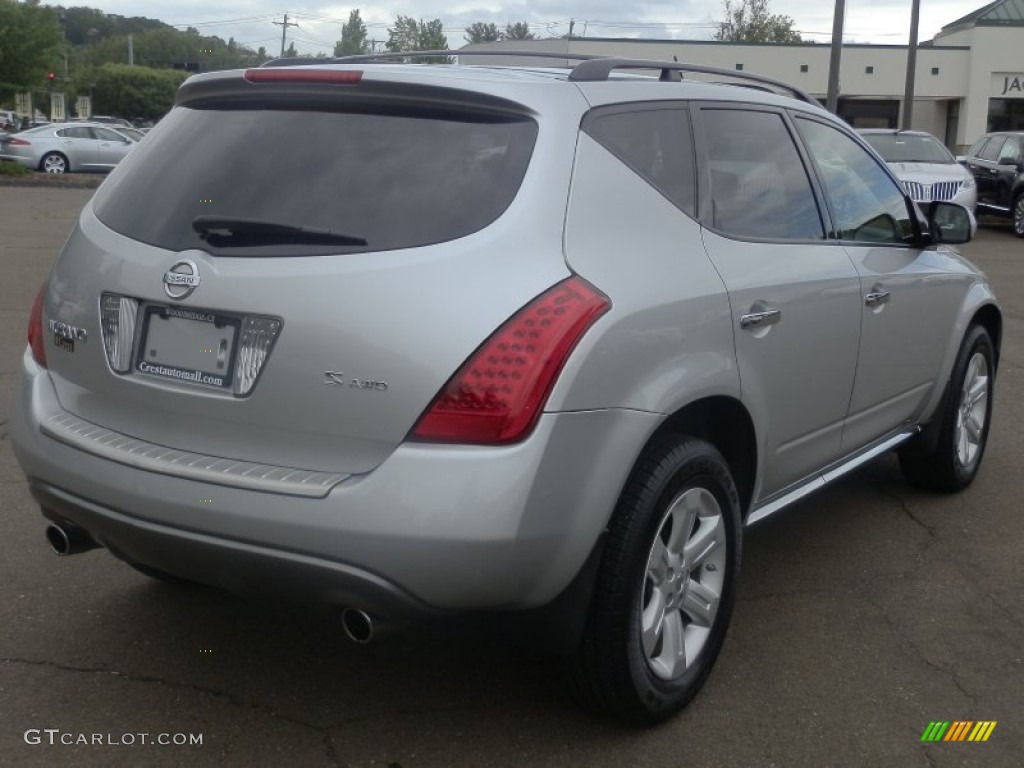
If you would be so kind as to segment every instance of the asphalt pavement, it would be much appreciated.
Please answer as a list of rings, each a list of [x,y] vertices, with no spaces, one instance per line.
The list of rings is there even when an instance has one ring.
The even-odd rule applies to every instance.
[[[723,653],[704,690],[682,715],[657,729],[633,730],[585,714],[571,700],[557,659],[511,646],[484,620],[423,625],[363,647],[344,639],[338,615],[318,608],[250,602],[211,589],[167,585],[145,578],[101,550],[59,560],[44,543],[43,524],[12,454],[6,427],[32,299],[92,190],[0,187],[0,766],[347,766],[397,768],[448,766],[765,766],[1014,767],[1024,764],[1024,423],[1022,373],[1024,362],[1024,245],[1004,223],[986,225],[964,251],[990,274],[1005,311],[1005,331],[990,443],[979,478],[967,492],[952,496],[927,495],[904,484],[894,458],[885,458],[747,531],[738,603]],[[987,743],[921,743],[922,734],[932,721],[996,721]]]

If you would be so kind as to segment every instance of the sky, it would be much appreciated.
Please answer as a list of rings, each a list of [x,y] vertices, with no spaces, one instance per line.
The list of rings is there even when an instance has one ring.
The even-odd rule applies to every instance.
[[[234,39],[255,49],[265,45],[270,54],[280,51],[281,28],[271,22],[282,22],[285,13],[300,26],[288,28],[288,39],[302,53],[331,52],[351,9],[358,8],[371,38],[383,42],[398,14],[426,20],[441,18],[452,48],[464,45],[463,28],[477,21],[504,24],[525,21],[537,37],[565,36],[572,22],[575,35],[597,37],[635,37],[665,39],[711,39],[716,21],[724,18],[721,0],[545,0],[509,2],[498,0],[406,0],[400,2],[363,0],[355,5],[332,2],[299,2],[288,0],[83,0],[67,5],[86,5],[114,15],[151,17],[182,28],[193,26],[205,34]],[[906,44],[909,36],[911,0],[846,0],[844,39],[850,42],[882,44]],[[834,4],[828,0],[768,0],[771,13],[790,15],[796,28],[807,41],[830,42]],[[921,0],[919,40],[929,40],[944,26],[986,4],[985,0]]]

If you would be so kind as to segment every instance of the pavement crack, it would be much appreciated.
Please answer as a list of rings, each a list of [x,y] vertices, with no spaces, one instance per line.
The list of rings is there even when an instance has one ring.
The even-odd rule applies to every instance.
[[[935,527],[925,522],[915,514],[905,499],[899,495],[888,490],[880,489],[880,493],[884,496],[896,502],[908,518],[918,526],[928,533],[933,539],[939,540],[935,531]]]
[[[888,627],[913,653],[923,663],[932,670],[947,676],[962,695],[976,704],[981,698],[966,689],[953,668],[936,662],[927,657],[918,644],[894,621],[883,607],[870,599],[864,597],[864,602],[877,610]]]
[[[12,664],[39,667],[78,674],[109,675],[128,682],[159,685],[175,690],[190,691],[222,700],[240,709],[248,709],[276,720],[306,728],[322,735],[326,744],[329,758],[337,765],[341,765],[339,758],[329,741],[330,732],[337,724],[319,725],[279,713],[251,699],[247,700],[227,690],[174,681],[151,675],[135,675],[101,666],[97,667],[68,665],[46,660],[30,659],[11,657],[1,657],[0,665]]]

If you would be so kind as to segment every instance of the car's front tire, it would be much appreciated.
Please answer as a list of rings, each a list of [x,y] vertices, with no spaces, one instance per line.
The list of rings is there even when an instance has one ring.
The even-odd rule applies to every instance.
[[[1016,199],[1013,208],[1013,226],[1016,236],[1024,238],[1024,193],[1020,193]]]
[[[675,437],[651,446],[639,461],[624,490],[612,518],[583,641],[569,665],[574,690],[585,705],[597,711],[639,724],[655,724],[680,710],[696,695],[708,676],[722,646],[731,613],[740,561],[741,523],[738,495],[727,464],[713,445],[691,438]]]
[[[900,466],[910,484],[929,490],[955,492],[967,487],[977,475],[986,445],[991,420],[995,367],[994,345],[986,329],[979,325],[972,325],[965,335],[942,401],[935,415],[937,435],[929,442],[927,433],[900,452]]]

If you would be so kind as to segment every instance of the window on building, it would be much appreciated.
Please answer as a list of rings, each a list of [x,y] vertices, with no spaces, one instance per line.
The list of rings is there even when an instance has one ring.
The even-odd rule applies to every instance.
[[[865,73],[868,74],[873,74],[874,72],[874,67],[869,65],[865,67]]]
[[[936,76],[940,74],[940,68],[938,67],[932,67],[931,70],[931,75]]]
[[[800,72],[805,73],[809,71],[809,67],[807,64],[803,64],[801,65],[800,66]]]
[[[744,65],[742,63],[738,63],[734,66],[736,70],[741,71],[744,69]]]

